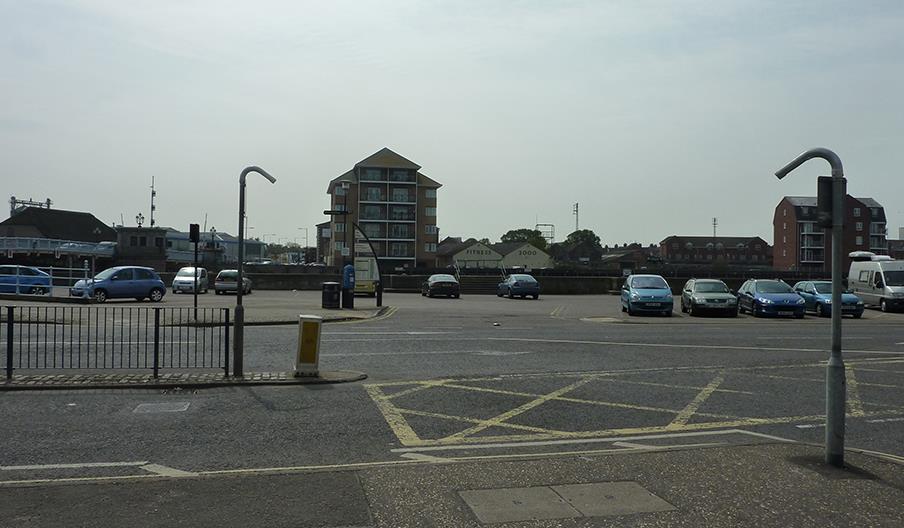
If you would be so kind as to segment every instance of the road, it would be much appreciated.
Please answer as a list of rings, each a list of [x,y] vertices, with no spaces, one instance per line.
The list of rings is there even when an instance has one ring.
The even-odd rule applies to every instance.
[[[328,324],[323,332],[322,370],[363,370],[370,377],[363,383],[330,386],[229,388],[202,390],[146,390],[1,392],[0,481],[52,482],[61,479],[105,480],[111,477],[195,474],[208,475],[239,474],[267,468],[330,468],[436,459],[496,459],[517,455],[589,452],[637,440],[660,445],[710,445],[776,438],[822,443],[825,363],[830,342],[828,319],[699,318],[677,313],[672,317],[630,317],[620,312],[617,296],[543,296],[539,301],[470,296],[455,300],[396,294],[385,297],[392,310],[372,321]],[[844,349],[848,380],[847,447],[904,455],[904,315],[868,311],[861,320],[844,319]],[[294,326],[260,326],[246,329],[246,371],[289,370],[298,333]]]

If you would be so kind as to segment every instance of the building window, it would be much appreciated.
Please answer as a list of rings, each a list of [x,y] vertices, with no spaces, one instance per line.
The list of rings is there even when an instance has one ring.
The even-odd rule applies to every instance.
[[[385,215],[382,208],[376,205],[364,205],[361,212],[361,219],[380,220],[385,219]]]
[[[414,181],[412,172],[407,170],[395,169],[391,171],[390,177],[390,181],[401,182],[412,182]]]
[[[140,236],[139,239],[139,246],[144,247],[148,246],[147,245],[147,237],[145,236]]]
[[[786,217],[787,215],[787,209],[783,209],[783,217]]]
[[[168,248],[172,248],[173,244],[171,240],[167,240],[166,243],[166,247]]]
[[[391,256],[398,257],[402,257],[409,256],[408,251],[407,244],[403,243],[391,243],[390,246],[390,252]]]
[[[163,246],[163,240],[165,240],[161,237],[155,237],[155,246],[159,248],[162,248]]]
[[[130,246],[134,247],[138,245],[138,237],[136,236],[130,236]]]
[[[783,223],[783,230],[787,230],[787,223]]]
[[[365,187],[365,201],[384,201],[380,187]]]
[[[334,210],[341,211],[347,211],[347,208],[345,204],[336,204],[333,208]]]
[[[783,244],[787,244],[787,240],[786,236],[783,236],[782,238]]]
[[[425,234],[437,234],[438,230],[436,225],[425,225]]]
[[[787,253],[785,249],[783,249],[782,252],[782,256],[785,257],[787,256]]]
[[[409,194],[407,189],[401,188],[395,188],[391,190],[392,194],[392,201],[397,202],[407,202],[411,201],[409,198]]]
[[[408,225],[403,225],[394,224],[390,226],[391,238],[411,238],[410,230]]]
[[[431,199],[435,199],[437,195],[436,194],[436,189],[427,189],[425,192],[425,197]]]
[[[344,241],[335,241],[334,246],[336,251],[341,251],[345,249],[346,245]]]
[[[853,216],[856,217],[860,217],[861,215],[861,210],[859,207],[855,207],[854,209],[853,207]]]
[[[380,228],[379,224],[365,223],[367,224],[363,224],[363,230],[366,236],[370,238],[381,238]]]
[[[435,253],[436,251],[437,244],[435,243],[426,243],[425,246],[425,252],[431,253]]]
[[[879,209],[877,208],[870,208],[871,214],[873,218],[877,218],[879,215]]]
[[[380,169],[364,169],[360,176],[361,180],[370,181],[383,181],[382,172]]]
[[[801,209],[802,215],[807,215],[808,213],[808,207],[802,207]]]
[[[856,225],[856,231],[863,231],[863,223],[861,222],[856,222],[855,227]]]
[[[335,226],[335,232],[340,233],[344,233],[346,230],[346,224],[344,223],[336,223]]]
[[[337,185],[336,185],[334,194],[337,196],[344,196],[347,194],[347,190],[341,184]]]
[[[859,246],[863,245],[863,237],[861,236],[856,236],[855,241],[855,245]]]
[[[425,210],[425,216],[430,217],[435,217],[436,215],[436,208],[434,207],[426,207]]]

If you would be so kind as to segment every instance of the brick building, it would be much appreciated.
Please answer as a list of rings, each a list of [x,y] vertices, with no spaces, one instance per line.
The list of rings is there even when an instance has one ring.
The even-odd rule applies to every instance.
[[[780,201],[775,210],[773,222],[774,234],[774,267],[779,270],[804,270],[829,272],[831,268],[831,237],[824,229],[817,226],[816,197],[792,197],[786,196]],[[877,254],[888,254],[888,243],[886,237],[886,218],[884,209],[881,204],[870,198],[857,198],[845,196],[844,243],[843,253],[845,258],[842,268],[847,269],[850,264],[850,258],[846,256],[853,251],[870,251]]]
[[[733,266],[770,266],[772,262],[772,248],[766,241],[759,237],[723,237],[701,236],[687,236],[671,235],[660,242],[660,255],[663,261],[673,264],[692,264],[696,265],[717,263]]]
[[[384,148],[354,165],[352,169],[332,180],[327,187],[331,209],[347,211],[347,215],[332,217],[329,228],[330,240],[329,250],[324,254],[327,265],[341,265],[344,258],[354,258],[353,225],[357,223],[373,244],[379,258],[395,268],[434,267],[438,242],[437,215],[437,190],[442,185],[419,172],[420,166],[387,148]]]

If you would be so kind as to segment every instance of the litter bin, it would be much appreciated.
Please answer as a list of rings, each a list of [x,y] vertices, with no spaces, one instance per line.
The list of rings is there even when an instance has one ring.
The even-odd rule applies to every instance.
[[[329,309],[340,309],[340,284],[336,282],[324,282],[322,285],[322,308]]]

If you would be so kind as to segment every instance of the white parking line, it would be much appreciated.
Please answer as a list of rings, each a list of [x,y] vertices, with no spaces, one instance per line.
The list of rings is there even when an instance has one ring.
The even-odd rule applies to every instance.
[[[114,467],[123,467],[142,466],[148,464],[148,461],[139,461],[135,462],[104,462],[88,463],[66,464],[22,465],[24,466],[0,466],[0,470],[9,471],[53,470],[56,469],[74,469],[91,468]]]

